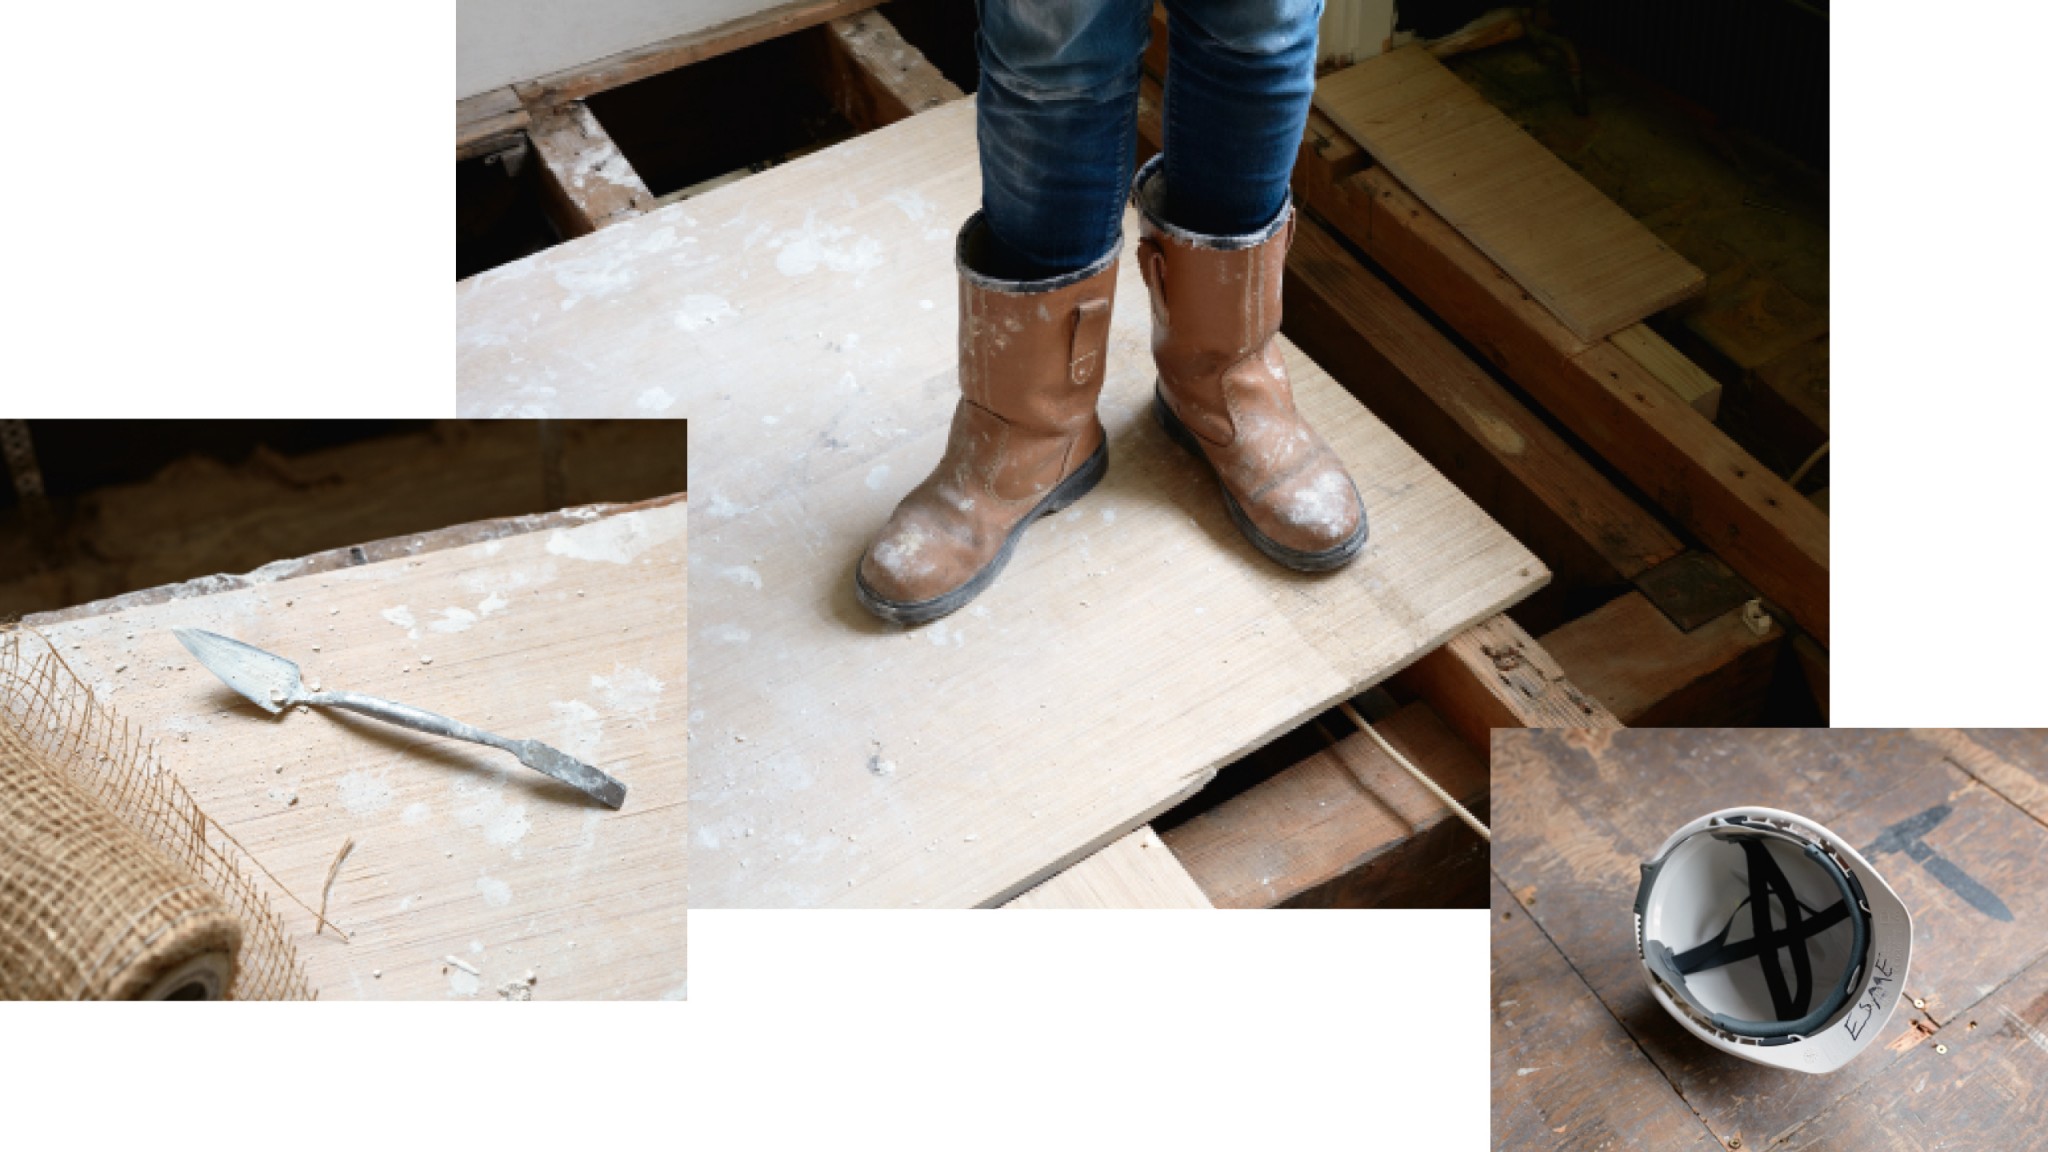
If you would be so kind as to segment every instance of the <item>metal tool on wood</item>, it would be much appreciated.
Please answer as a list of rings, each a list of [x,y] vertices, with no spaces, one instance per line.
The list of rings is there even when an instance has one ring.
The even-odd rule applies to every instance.
[[[227,637],[198,629],[173,629],[175,636],[202,664],[233,690],[275,715],[296,704],[342,708],[417,731],[477,743],[512,753],[524,765],[569,785],[614,810],[621,808],[626,792],[625,784],[601,771],[537,740],[513,740],[426,710],[349,691],[309,691],[303,686],[299,667],[291,661]]]

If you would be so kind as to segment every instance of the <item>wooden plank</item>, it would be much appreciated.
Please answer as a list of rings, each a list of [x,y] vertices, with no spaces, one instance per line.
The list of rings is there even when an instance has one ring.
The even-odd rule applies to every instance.
[[[2040,821],[2048,825],[2048,731],[2037,729],[1971,729],[1967,730],[1926,730],[1917,734],[1940,751],[1944,758]]]
[[[1722,393],[1721,383],[1681,353],[1645,324],[1636,323],[1615,331],[1608,337],[1611,343],[1629,356],[1667,387],[1684,403],[1711,421],[1717,417]]]
[[[1594,588],[1625,583],[1682,551],[1681,542],[1576,454],[1549,426],[1522,406],[1312,219],[1299,225],[1288,265],[1286,322],[1289,336],[1509,531],[1543,557],[1571,588]]]
[[[1009,902],[1006,907],[1016,909],[1105,909],[1212,908],[1209,899],[1151,827],[1146,825]]]
[[[1493,728],[1619,728],[1621,724],[1599,700],[1576,687],[1549,653],[1507,616],[1498,616],[1470,627],[1402,672],[1395,682],[1406,691],[1423,698],[1479,756],[1489,755]]]
[[[487,91],[457,102],[457,161],[463,161],[518,147],[531,118],[516,94],[509,86]]]
[[[1698,292],[1705,276],[1494,108],[1421,47],[1411,45],[1326,76],[1317,83],[1315,105],[1584,340],[1593,342]]]
[[[1722,1142],[1770,1147],[1866,1084],[1898,1084],[1898,1062],[1933,1033],[1969,1019],[1980,1001],[2048,951],[2048,893],[2038,883],[2038,862],[2048,855],[2048,828],[1945,761],[1940,751],[1912,733],[1862,730],[1739,730],[1633,729],[1619,732],[1498,732],[1493,756],[1495,872]],[[1904,992],[1925,1010],[1902,1008],[1872,1048],[1830,1077],[1798,1077],[1734,1060],[1699,1043],[1654,1005],[1643,979],[1627,912],[1639,881],[1638,865],[1676,826],[1692,816],[1761,798],[1824,823],[1863,851],[1914,913],[1916,945]]]
[[[704,30],[684,34],[514,85],[528,107],[539,107],[569,100],[579,100],[648,77],[874,7],[877,0],[797,0],[791,3],[753,13]]]
[[[819,86],[842,116],[860,132],[871,131],[962,97],[963,93],[934,67],[917,48],[909,44],[880,12],[868,11],[827,21],[816,41]]]
[[[2039,1089],[2048,1079],[2048,960],[2040,960],[1970,1010],[1966,1017],[1939,1029],[1913,1047],[1882,1080],[1871,1081],[1819,1117],[1793,1131],[1781,1146],[1796,1152],[1852,1148],[1881,1152],[1935,1152],[1946,1149],[2014,1149],[2048,1147],[2048,1094]]]
[[[1581,690],[1605,704],[1622,724],[1632,727],[1700,727],[1745,726],[1757,721],[1784,636],[1783,629],[1772,625],[1762,636],[1751,629],[1737,609],[1691,632],[1683,632],[1640,592],[1630,592],[1542,637],[1542,645]]]
[[[1164,833],[1163,838],[1210,900],[1224,909],[1290,906],[1463,906],[1456,872],[1439,866],[1464,847],[1483,888],[1485,843],[1364,734],[1338,718],[1347,731],[1329,747]],[[1425,705],[1411,704],[1375,726],[1388,741],[1460,801],[1483,810],[1489,781],[1486,766]],[[1449,837],[1425,840],[1430,832],[1447,823],[1455,829]],[[1388,867],[1396,856],[1409,867]]]
[[[1036,526],[1000,580],[968,611],[916,631],[891,630],[861,611],[852,596],[852,565],[897,500],[939,458],[957,393],[953,233],[980,195],[971,103],[963,100],[458,285],[458,405],[463,409],[635,413],[668,404],[691,412],[698,585],[695,637],[714,669],[695,685],[693,889],[697,905],[997,905],[1153,818],[1237,758],[1537,588],[1544,568],[1300,353],[1280,342],[1301,408],[1358,477],[1375,529],[1361,562],[1322,577],[1294,576],[1258,556],[1232,527],[1204,467],[1166,440],[1152,416],[1149,311],[1135,261],[1122,263],[1101,408],[1113,462],[1104,484],[1082,504]]]
[[[1636,361],[1604,341],[1572,353],[1530,315],[1531,303],[1494,264],[1384,171],[1374,167],[1356,177],[1350,195],[1369,191],[1371,214],[1363,236],[1347,234],[1590,447],[1824,645],[1829,635],[1828,518],[1698,413],[1680,402]]]
[[[551,216],[565,236],[581,236],[634,217],[651,208],[656,199],[592,113],[580,101],[570,101],[540,113],[529,132],[541,166]]]
[[[1492,1013],[1491,1052],[1493,1148],[1507,1150],[1640,1149],[1649,1152],[1677,1149],[1711,1152],[1720,1145],[1512,896],[1496,878],[1490,886],[1492,906]]]
[[[356,841],[332,888],[329,917],[352,937],[314,933],[310,914],[277,902],[313,985],[327,998],[492,998],[533,971],[532,998],[653,998],[684,993],[686,785],[685,563],[687,504],[677,503],[563,527],[41,627],[80,676],[163,744],[165,762],[216,822],[302,900],[316,904],[327,869],[345,837]],[[167,629],[186,625],[222,631],[295,660],[309,681],[390,697],[586,757],[628,784],[626,807],[613,814],[497,752],[315,708],[273,719],[231,692],[188,656]]]

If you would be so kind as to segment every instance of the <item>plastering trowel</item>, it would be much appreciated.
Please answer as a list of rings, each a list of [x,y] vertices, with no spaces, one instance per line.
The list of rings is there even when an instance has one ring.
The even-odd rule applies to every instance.
[[[614,810],[621,808],[627,790],[619,780],[537,740],[512,740],[429,711],[349,691],[309,691],[302,685],[299,667],[291,661],[227,637],[198,629],[173,629],[175,636],[202,664],[233,690],[275,715],[298,704],[342,708],[417,731],[477,743],[510,752],[524,765],[569,785]]]

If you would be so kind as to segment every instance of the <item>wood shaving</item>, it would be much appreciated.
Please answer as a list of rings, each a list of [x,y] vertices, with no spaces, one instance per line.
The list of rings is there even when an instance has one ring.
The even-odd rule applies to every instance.
[[[328,922],[326,916],[331,890],[343,862],[354,846],[353,837],[346,837],[329,867],[322,888],[316,928],[316,937]],[[296,795],[291,802],[296,803]],[[336,933],[341,934],[339,927]]]

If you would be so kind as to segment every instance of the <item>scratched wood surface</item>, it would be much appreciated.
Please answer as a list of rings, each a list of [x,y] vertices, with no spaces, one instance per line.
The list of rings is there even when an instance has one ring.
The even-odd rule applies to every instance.
[[[1494,869],[1504,887],[1682,1100],[1724,1145],[1737,1138],[1750,1148],[1806,1139],[1811,1125],[1880,1098],[1927,1058],[1914,1054],[1983,1023],[1986,1001],[2048,955],[2048,888],[2039,883],[2048,853],[2048,827],[1948,759],[1940,734],[1855,730],[1630,730],[1611,732],[1499,732],[1494,747]],[[1640,971],[1630,914],[1640,862],[1682,823],[1719,807],[1761,803],[1808,815],[1855,844],[1898,892],[1915,916],[1915,952],[1900,1008],[1874,1046],[1838,1072],[1824,1076],[1789,1075],[1737,1060],[1698,1043],[1653,1003]],[[1910,1126],[1947,1108],[1925,1094],[1890,1136],[1896,1147],[1947,1147],[1941,1128]],[[1565,1055],[1542,1035],[1530,1035],[1511,1057],[1525,1067]],[[1936,1078],[1915,1091],[1935,1094],[1965,1091],[1964,1082]],[[2036,1114],[2009,1108],[2004,1121],[2017,1124]]]
[[[315,934],[312,916],[287,902],[278,904],[312,983],[323,998],[681,998],[685,987],[686,503],[681,500],[606,516],[594,509],[555,528],[37,626],[86,682],[161,743],[165,762],[204,808],[295,896],[317,907],[329,864],[347,837],[355,841],[332,886],[328,918],[351,935]],[[498,752],[315,708],[273,718],[229,690],[185,652],[168,630],[189,625],[225,633],[294,660],[307,680],[436,710],[513,738],[535,737],[595,764],[628,784],[626,806],[614,814]]]
[[[1149,310],[1134,261],[1123,262],[1103,405],[1112,462],[1104,485],[1074,508],[1033,528],[1001,580],[966,612],[915,631],[884,627],[854,602],[851,573],[870,535],[939,457],[956,393],[954,230],[979,200],[973,105],[964,100],[470,280],[457,288],[459,405],[467,413],[687,412],[692,424],[696,678],[692,699],[692,889],[697,906],[997,905],[1121,837],[1206,782],[1218,768],[1541,586],[1542,566],[1298,351],[1284,348],[1303,410],[1354,469],[1372,517],[1372,544],[1346,571],[1311,577],[1284,572],[1253,551],[1230,524],[1206,470],[1166,440],[1150,416]]]

